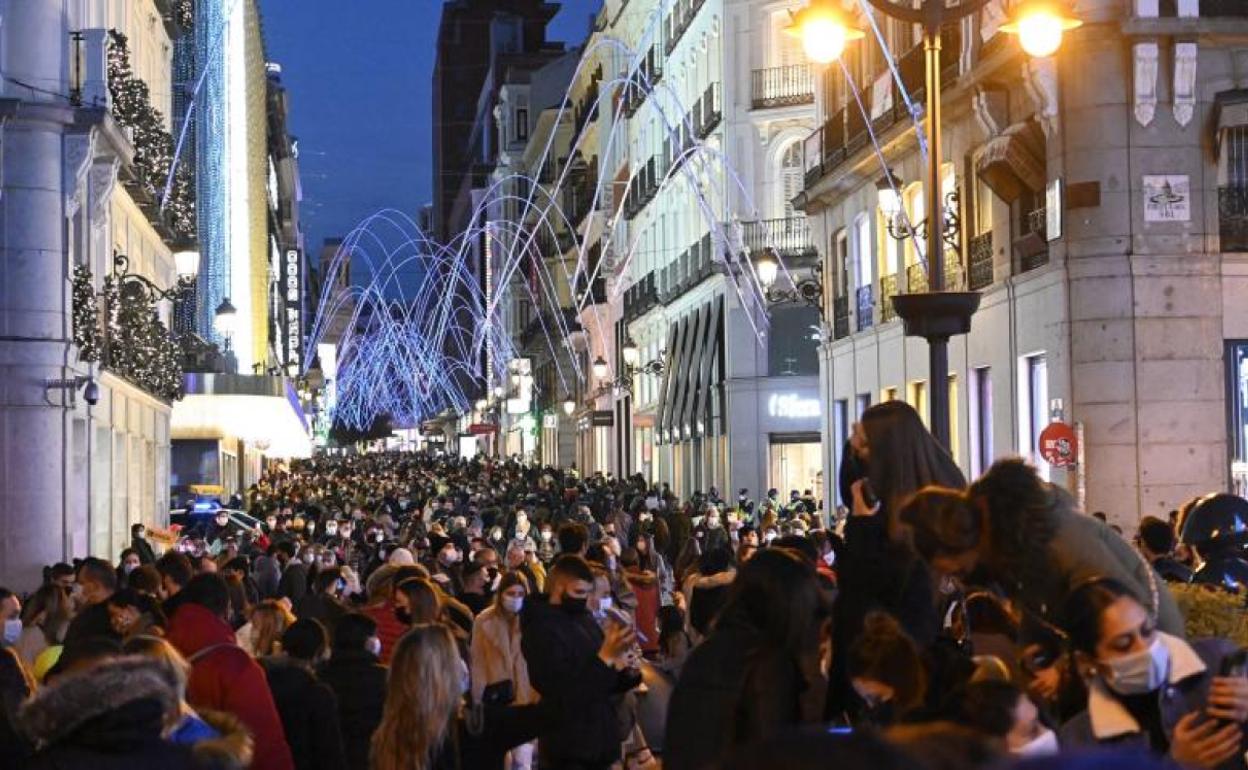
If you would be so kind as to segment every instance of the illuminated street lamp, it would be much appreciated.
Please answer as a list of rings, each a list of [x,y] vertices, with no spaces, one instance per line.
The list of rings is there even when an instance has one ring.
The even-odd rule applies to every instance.
[[[638,347],[629,336],[622,347],[621,352],[622,358],[625,365],[631,367],[636,366],[640,360],[640,351]]]
[[[486,399],[478,399],[475,403],[475,408],[477,412],[484,412],[488,405]]]
[[[227,339],[232,336],[235,330],[237,319],[237,311],[227,296],[222,301],[215,310],[214,315],[214,327],[217,332]]]
[[[1013,9],[1010,19],[999,27],[999,31],[1018,35],[1021,46],[1025,52],[1034,57],[1041,58],[1053,55],[1060,46],[1064,32],[1080,27],[1082,23],[1064,3],[1053,0],[1026,0]]]
[[[598,356],[592,364],[592,372],[595,378],[600,380],[606,378],[608,373],[608,367],[607,363],[602,356]]]
[[[925,233],[929,292],[891,297],[896,314],[903,319],[906,335],[924,337],[929,343],[929,403],[932,434],[946,447],[950,446],[948,362],[948,340],[952,335],[968,333],[980,298],[977,292],[945,292],[944,253],[948,227],[928,226]],[[941,27],[980,11],[990,0],[964,0],[952,6],[945,0],[906,0],[902,3],[885,0],[868,0],[871,6],[890,17],[923,28],[926,106],[924,124],[927,165],[925,177],[926,211],[938,218],[945,209],[942,199],[941,78]],[[813,0],[794,15],[786,33],[800,38],[809,60],[826,65],[840,57],[847,42],[864,37],[840,9],[838,0]],[[1000,30],[1018,35],[1023,49],[1032,56],[1050,56],[1058,49],[1064,31],[1080,26],[1064,0],[1023,0]],[[880,186],[879,199],[881,210],[890,219],[902,210],[890,177],[886,177],[886,184]],[[757,266],[760,280],[765,286],[774,281],[777,264],[765,264],[761,258]]]
[[[759,257],[756,261],[755,266],[759,281],[764,290],[768,290],[774,285],[778,275],[779,269],[779,262],[774,253],[771,249],[766,249]]]
[[[570,397],[566,397],[562,402],[562,409],[565,415],[571,416],[575,410],[576,405],[574,400]]]
[[[863,38],[865,33],[852,25],[836,0],[813,0],[808,5],[793,15],[790,24],[784,28],[785,34],[800,39],[808,59],[819,64],[827,64],[839,58],[847,42]]]
[[[200,254],[198,250],[188,248],[178,251],[173,254],[175,269],[178,277],[181,281],[188,282],[194,279],[199,272],[200,258]]]
[[[900,190],[903,181],[893,173],[891,169],[887,169],[885,174],[877,183],[877,198],[879,207],[886,220],[891,223],[896,220],[901,211],[902,205]]]

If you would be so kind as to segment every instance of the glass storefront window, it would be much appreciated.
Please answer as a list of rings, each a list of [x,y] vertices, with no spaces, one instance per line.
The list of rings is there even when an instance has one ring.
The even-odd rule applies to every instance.
[[[822,448],[817,436],[773,436],[769,451],[769,474],[768,487],[779,490],[781,499],[787,500],[788,492],[795,489],[800,493],[810,490],[814,491],[819,487],[822,458]]]

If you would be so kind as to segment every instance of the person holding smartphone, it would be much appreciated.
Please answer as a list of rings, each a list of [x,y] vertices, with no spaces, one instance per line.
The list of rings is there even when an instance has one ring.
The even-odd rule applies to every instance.
[[[1181,767],[1204,770],[1245,768],[1245,724],[1248,720],[1248,680],[1244,653],[1227,639],[1205,639],[1190,643],[1159,630],[1155,620],[1125,584],[1110,578],[1094,578],[1075,588],[1064,605],[1063,620],[1076,661],[1089,685],[1086,710],[1069,720],[1058,733],[1063,750],[1094,746],[1143,748],[1168,757]]]

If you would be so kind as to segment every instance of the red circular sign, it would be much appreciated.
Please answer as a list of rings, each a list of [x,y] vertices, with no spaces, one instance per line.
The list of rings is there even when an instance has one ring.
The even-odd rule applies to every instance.
[[[1053,422],[1044,429],[1038,438],[1038,451],[1045,461],[1056,467],[1065,467],[1075,465],[1077,461],[1077,437],[1073,427],[1061,422]]]

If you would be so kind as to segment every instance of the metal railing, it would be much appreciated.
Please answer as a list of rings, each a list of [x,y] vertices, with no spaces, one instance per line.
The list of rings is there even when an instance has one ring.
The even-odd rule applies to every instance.
[[[664,26],[666,33],[665,53],[670,55],[674,49],[704,3],[704,0],[677,0],[673,5],[672,12],[668,15]]]
[[[1248,251],[1248,186],[1227,186],[1218,188],[1219,232],[1222,252],[1239,252]]]
[[[993,243],[991,231],[973,237],[969,240],[968,247],[969,271],[968,282],[970,290],[974,291],[989,287],[994,281],[993,256]]]
[[[716,81],[708,85],[695,108],[695,132],[699,139],[706,139],[722,120],[722,100],[720,83]]]
[[[623,316],[626,321],[630,321],[643,315],[658,304],[658,271],[652,271],[641,278],[624,292]]]
[[[801,64],[752,70],[752,106],[756,109],[812,104],[814,100],[814,77],[809,65]]]
[[[1042,207],[1028,212],[1024,221],[1025,232],[1023,236],[1033,235],[1038,238],[1042,246],[1024,251],[1020,254],[1019,265],[1020,272],[1028,272],[1048,264],[1049,260],[1046,235],[1046,209]]]
[[[753,221],[743,223],[743,240],[746,247],[752,255],[760,253],[766,249],[773,249],[783,258],[790,259],[807,256],[815,256],[817,252],[811,234],[809,222],[805,216]]]
[[[893,306],[892,297],[899,293],[899,282],[897,273],[880,277],[880,317],[881,323],[888,323],[897,317],[896,312]]]
[[[849,336],[850,322],[849,314],[850,316],[849,298],[847,294],[843,296],[837,296],[833,298],[833,339],[841,339]]]
[[[870,328],[873,324],[873,312],[874,308],[873,285],[860,286],[856,291],[856,302],[857,330],[862,331]]]

